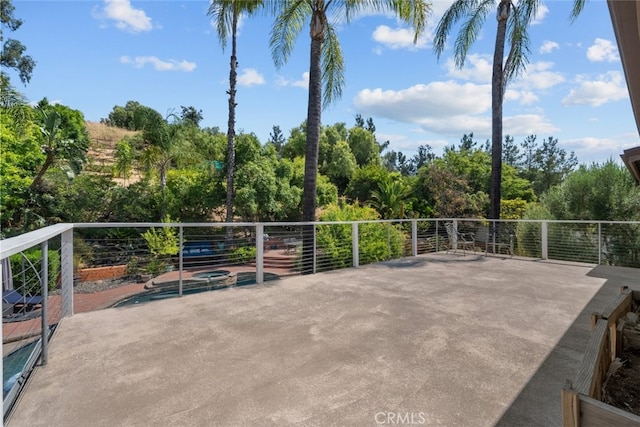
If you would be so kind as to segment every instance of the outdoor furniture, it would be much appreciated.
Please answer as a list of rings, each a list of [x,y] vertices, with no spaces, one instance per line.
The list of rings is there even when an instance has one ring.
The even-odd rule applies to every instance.
[[[287,254],[296,253],[298,248],[302,245],[302,242],[298,240],[295,238],[285,238],[284,237],[283,242],[285,246],[285,254]]]
[[[511,233],[508,237],[508,242],[503,240],[500,236],[496,236],[495,240],[492,232],[485,226],[480,226],[475,233],[475,240],[481,247],[483,246],[485,250],[485,257],[491,248],[493,254],[499,253],[503,250],[506,250],[512,257],[514,253],[513,246],[513,236]]]
[[[10,304],[15,307],[20,306],[24,306],[31,307],[43,304],[43,298],[40,296],[24,296],[17,291],[13,289],[3,291],[3,303]]]
[[[449,244],[447,250],[448,255],[449,250],[453,249],[455,254],[460,246],[463,251],[463,255],[466,255],[466,249],[471,248],[475,252],[475,238],[474,233],[468,232],[462,233],[458,231],[454,223],[445,223],[445,226],[449,240]]]

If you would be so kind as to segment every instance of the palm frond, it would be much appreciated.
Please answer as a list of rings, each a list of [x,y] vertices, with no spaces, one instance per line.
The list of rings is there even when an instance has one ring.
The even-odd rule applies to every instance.
[[[531,52],[530,47],[530,41],[527,30],[530,22],[536,15],[530,13],[531,8],[519,7],[523,5],[513,6],[512,12],[509,18],[507,31],[509,35],[510,49],[503,70],[503,94],[506,89],[507,83],[515,77],[519,76],[525,71],[529,56]]]
[[[344,85],[344,62],[337,34],[334,28],[331,24],[327,23],[325,31],[325,40],[322,46],[322,79],[324,87],[323,94],[323,108],[329,105],[333,102],[341,98]]]
[[[446,46],[446,42],[449,34],[452,28],[459,20],[468,15],[475,9],[478,0],[456,0],[446,11],[438,23],[434,37],[433,43],[434,49],[439,59]]]
[[[586,1],[587,0],[574,0],[574,2],[572,10],[570,16],[571,21],[573,22],[579,15],[582,11],[585,5]]]
[[[454,57],[457,68],[462,68],[466,59],[466,55],[473,44],[477,39],[487,15],[494,5],[494,0],[484,0],[477,4],[473,11],[469,15],[468,13],[469,18],[463,25],[456,39],[454,46]]]
[[[231,30],[233,11],[233,6],[234,0],[215,0],[211,2],[207,12],[207,15],[214,21],[217,35],[221,46],[223,49],[226,47],[227,37]]]
[[[228,35],[232,33],[233,18],[235,14],[237,19],[244,14],[251,15],[261,8],[265,7],[264,0],[212,0],[207,11],[207,15],[214,21],[216,27],[216,31],[221,47],[225,49]]]
[[[295,40],[304,26],[307,20],[311,18],[312,12],[312,7],[308,0],[294,0],[292,1],[284,1],[280,4],[282,8],[276,19],[274,26],[271,32],[270,43],[274,63],[278,69],[286,63],[293,49]]]
[[[414,0],[410,1],[402,0],[390,0],[389,3],[390,8],[395,12],[400,19],[409,25],[414,29],[414,43],[416,43],[419,37],[425,30],[427,22],[427,18],[431,15],[432,10],[431,6],[431,2],[423,0]]]

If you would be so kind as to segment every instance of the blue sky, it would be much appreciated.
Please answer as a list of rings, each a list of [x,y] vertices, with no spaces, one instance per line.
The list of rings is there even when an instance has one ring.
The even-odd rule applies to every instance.
[[[132,0],[50,1],[14,0],[15,14],[25,24],[10,36],[22,41],[37,64],[31,81],[25,88],[14,75],[13,82],[33,102],[44,97],[82,111],[88,121],[99,121],[115,107],[133,99],[164,114],[183,105],[203,110],[203,126],[217,126],[226,131],[229,47],[223,52],[207,15],[207,1],[138,1]],[[430,144],[438,154],[444,146],[458,142],[464,133],[473,132],[481,142],[490,137],[491,119],[490,76],[496,21],[492,12],[462,71],[453,67],[450,45],[438,62],[430,43],[438,20],[451,1],[434,1],[428,32],[413,46],[409,29],[390,16],[374,15],[360,16],[347,25],[338,24],[346,69],[346,83],[341,100],[323,111],[323,125],[344,122],[351,128],[356,114],[375,119],[377,140],[390,140],[390,148],[412,155],[420,144]],[[606,1],[588,0],[582,15],[572,24],[569,19],[571,1],[544,1],[534,25],[530,28],[531,52],[527,73],[509,84],[504,105],[504,133],[514,136],[518,144],[526,135],[537,134],[539,140],[554,135],[565,150],[575,152],[581,163],[618,159],[623,149],[640,145]],[[306,118],[309,45],[308,29],[303,30],[288,63],[278,70],[273,64],[268,41],[273,18],[266,15],[242,19],[238,42],[239,82],[237,101],[237,129],[255,133],[265,143],[273,126],[278,124],[286,136]]]

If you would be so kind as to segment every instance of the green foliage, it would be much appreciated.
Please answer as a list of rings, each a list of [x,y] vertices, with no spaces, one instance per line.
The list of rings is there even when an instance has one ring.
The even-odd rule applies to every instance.
[[[135,155],[135,151],[128,139],[123,139],[116,143],[115,152],[115,162],[113,166],[114,175],[126,181],[129,177],[133,166],[133,162]]]
[[[142,234],[142,236],[147,243],[150,252],[155,259],[161,256],[169,256],[176,255],[179,250],[179,246],[178,237],[175,228],[171,227],[162,227],[159,229],[152,227],[149,230]],[[172,222],[170,217],[166,216],[162,222],[168,223]]]
[[[4,70],[11,68],[18,72],[21,82],[26,85],[30,80],[34,68],[36,63],[31,56],[25,54],[26,48],[20,41],[10,38],[5,41],[2,33],[6,30],[15,31],[19,29],[23,22],[13,15],[15,8],[10,0],[2,0],[0,3],[0,42],[4,41],[0,55],[0,65],[3,70],[2,77],[8,79]]]
[[[338,189],[339,193],[344,191],[357,167],[355,158],[346,141],[338,141],[333,148],[331,155],[331,159],[324,169],[327,176]]]
[[[527,201],[520,199],[511,199],[505,200],[504,198],[501,202],[501,211],[500,218],[508,220],[522,219],[526,212],[528,204]]]
[[[372,191],[371,204],[379,213],[383,219],[400,219],[405,218],[405,208],[411,195],[412,189],[403,181],[401,177],[394,179],[388,179],[379,184],[379,189]]]
[[[593,164],[589,166],[582,166],[576,171],[572,173],[559,185],[551,189],[542,199],[542,204],[547,207],[554,218],[568,220],[636,221],[640,219],[640,188],[636,186],[631,176],[626,169],[610,160],[604,164]],[[640,226],[617,224],[605,228],[601,245],[605,262],[609,264],[636,267],[640,266]],[[555,232],[563,234],[553,238],[550,231],[550,240],[561,241],[572,247],[591,247],[597,253],[597,232],[593,230],[585,230],[576,225],[575,229],[566,225]],[[590,255],[585,261],[593,262],[594,256]],[[550,253],[554,249],[550,246]],[[595,260],[599,259],[595,254]]]
[[[255,246],[244,246],[235,249],[230,252],[228,257],[230,262],[236,264],[244,264],[255,261],[257,251]]]
[[[361,263],[365,264],[393,258],[397,258],[403,256],[405,237],[400,227],[395,225],[383,223],[364,223],[359,225],[359,250]],[[349,223],[345,225],[317,225],[317,245],[321,250],[326,261],[334,268],[344,268],[352,265],[352,227]],[[331,204],[320,216],[320,221],[346,221],[379,220],[379,215],[375,210],[369,207],[346,204]]]
[[[16,254],[10,257],[11,269],[13,277],[13,287],[25,295],[41,295],[40,275],[41,271],[41,261],[42,253],[41,249],[29,249],[20,254]],[[48,291],[56,289],[58,282],[58,276],[60,272],[60,256],[58,252],[54,250],[48,250]]]
[[[306,139],[306,122],[303,122],[301,125],[295,128],[291,129],[290,134],[288,138],[281,151],[282,157],[288,158],[292,160],[298,157],[303,157],[305,153]]]
[[[357,165],[361,167],[371,163],[379,163],[380,156],[379,155],[380,149],[375,139],[373,133],[361,127],[356,126],[356,127],[350,129],[348,139],[347,141],[357,163]]]
[[[516,235],[517,245],[516,252],[521,256],[537,258],[541,257],[541,224],[538,222],[518,222],[516,230]],[[538,204],[530,204],[525,211],[523,219],[528,220],[545,220],[552,219],[551,213],[544,207]]]
[[[167,184],[165,196],[165,208],[168,215],[182,222],[202,222],[208,220],[213,209],[223,203],[225,195],[224,189],[218,179],[206,170],[200,169],[182,169],[167,171]]]
[[[474,194],[464,178],[456,175],[439,162],[434,162],[420,169],[415,185],[414,190],[417,198],[423,200],[431,210],[433,216],[441,218],[472,217],[481,217],[486,208],[487,201],[486,193],[480,192]]]
[[[378,188],[385,180],[390,179],[390,173],[385,167],[374,164],[370,164],[356,169],[348,186],[345,192],[345,196],[355,202],[356,201],[363,203],[371,199],[372,192]]]

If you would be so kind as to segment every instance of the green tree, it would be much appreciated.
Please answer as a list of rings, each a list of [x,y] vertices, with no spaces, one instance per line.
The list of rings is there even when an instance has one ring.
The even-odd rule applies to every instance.
[[[31,56],[25,54],[26,48],[20,41],[10,38],[4,41],[4,31],[7,29],[11,31],[17,31],[21,26],[23,21],[13,16],[15,8],[10,0],[2,0],[0,3],[0,43],[4,42],[0,54],[0,65],[3,70],[0,73],[0,79],[9,81],[9,77],[5,73],[5,69],[13,69],[18,72],[19,77],[22,83],[26,85],[30,80],[36,63]]]
[[[311,47],[310,52],[309,85],[309,95],[307,119],[304,192],[303,197],[303,221],[311,221],[315,220],[317,178],[318,174],[318,151],[320,135],[322,104],[327,105],[341,96],[344,80],[344,67],[342,54],[334,24],[327,17],[339,18],[348,23],[358,11],[370,8],[381,10],[390,10],[396,13],[399,18],[413,26],[416,37],[424,30],[426,18],[429,8],[426,2],[419,0],[401,2],[390,0],[349,1],[301,0],[288,0],[276,3],[275,7],[278,13],[271,36],[272,56],[277,67],[281,67],[288,59],[292,51],[296,37],[304,27],[305,21],[310,22]],[[311,241],[306,239],[308,247]],[[308,248],[302,251],[307,252]]]
[[[340,194],[344,192],[351,178],[357,167],[356,159],[346,141],[338,141],[331,152],[331,158],[329,162],[326,166],[326,174],[329,178],[336,186]]]
[[[242,14],[253,14],[262,4],[262,0],[213,0],[210,4],[207,14],[213,19],[220,44],[223,50],[226,46],[227,38],[231,37],[231,49],[229,79],[228,102],[227,156],[226,163],[227,177],[226,222],[233,222],[234,179],[235,161],[235,121],[237,82],[237,36],[238,22]],[[228,232],[233,231],[229,226]]]
[[[380,183],[377,190],[373,190],[370,203],[376,209],[383,219],[400,219],[405,218],[405,209],[412,190],[400,177],[396,179],[387,179]]]
[[[197,127],[199,127],[199,123],[203,120],[202,110],[198,110],[192,106],[186,107],[181,105],[181,110],[180,117],[183,123]]]
[[[89,147],[89,139],[85,124],[84,117],[81,112],[59,104],[51,106],[46,99],[41,100],[36,108],[40,113],[41,146],[45,155],[45,159],[38,172],[31,183],[30,189],[34,190],[38,188],[45,173],[53,166],[57,164],[62,167],[72,176],[80,172],[86,159],[86,153]]]
[[[489,218],[499,218],[500,212],[502,168],[502,126],[503,98],[508,81],[523,71],[528,60],[529,48],[528,27],[536,15],[540,0],[524,0],[515,4],[510,0],[456,0],[447,10],[438,24],[434,38],[434,48],[439,58],[443,54],[448,36],[456,23],[461,20],[465,20],[454,44],[454,56],[456,67],[462,68],[469,50],[478,37],[485,19],[491,9],[497,4],[497,19],[498,23],[495,42],[492,78],[492,140],[491,149],[492,161],[490,191],[490,207]],[[585,0],[574,0],[574,7],[571,16],[575,18],[581,11]],[[507,35],[509,39],[509,51],[505,61],[504,53]]]
[[[286,142],[285,138],[279,126],[275,125],[272,127],[272,131],[269,136],[268,144],[272,144],[274,147],[279,157],[283,148]]]
[[[122,178],[125,184],[130,175],[133,165],[133,161],[135,156],[135,152],[128,139],[123,139],[117,142],[116,145],[114,154],[115,158],[115,162],[113,166],[114,174],[119,177]]]
[[[376,141],[374,134],[362,127],[357,126],[349,130],[347,142],[356,160],[358,166],[363,166],[370,163],[379,162],[380,158],[379,154],[380,150],[379,146]]]

